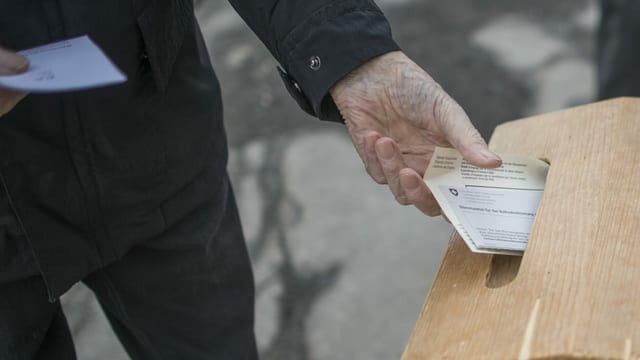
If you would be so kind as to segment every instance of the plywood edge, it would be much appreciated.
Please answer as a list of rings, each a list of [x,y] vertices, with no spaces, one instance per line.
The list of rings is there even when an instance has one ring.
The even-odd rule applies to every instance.
[[[457,232],[454,230],[452,230],[447,246],[443,254],[442,258],[435,276],[432,281],[422,306],[418,315],[419,320],[426,311],[430,301],[429,296],[436,283],[437,279],[440,279],[440,274],[444,272],[447,265],[445,260],[448,258],[448,254],[453,251],[453,244],[456,240]],[[412,347],[412,343],[414,339],[414,334],[419,331],[420,325],[420,321],[418,320],[415,324],[408,341],[405,347],[402,355],[401,360],[410,360],[410,348]]]
[[[609,99],[565,109],[561,109],[538,115],[535,115],[505,122],[496,127],[493,133],[494,135],[502,130],[509,127],[516,126],[521,123],[524,122],[538,121],[544,118],[548,119],[548,118],[559,114],[578,110],[577,111],[589,109],[593,109],[595,107],[615,107],[622,108],[634,105],[636,106],[640,106],[640,97],[619,97],[617,98]]]

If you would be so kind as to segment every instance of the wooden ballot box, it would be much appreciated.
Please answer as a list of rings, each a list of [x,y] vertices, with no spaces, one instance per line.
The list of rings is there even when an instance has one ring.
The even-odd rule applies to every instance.
[[[515,153],[548,160],[550,167],[544,192],[523,258],[471,253],[461,238],[454,234],[404,353],[402,360],[440,359],[640,359],[640,98],[619,98],[506,123],[497,127],[489,146],[498,153]]]

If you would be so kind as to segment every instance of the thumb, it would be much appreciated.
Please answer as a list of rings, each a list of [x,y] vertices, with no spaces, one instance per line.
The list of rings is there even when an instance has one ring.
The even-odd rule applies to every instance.
[[[441,118],[442,130],[449,143],[460,152],[469,163],[475,166],[487,168],[492,168],[499,167],[502,163],[500,157],[490,150],[485,141],[477,130],[473,125],[460,105],[451,98],[447,96],[447,100],[439,103],[439,105],[445,107],[444,111],[436,111],[435,114],[441,114]]]
[[[27,69],[29,65],[28,59],[23,56],[10,51],[0,47],[0,75],[10,75],[19,73]]]

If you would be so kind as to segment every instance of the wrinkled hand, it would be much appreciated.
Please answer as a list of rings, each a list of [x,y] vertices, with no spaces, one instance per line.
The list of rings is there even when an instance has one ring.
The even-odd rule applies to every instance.
[[[440,215],[440,209],[422,179],[436,146],[457,148],[468,162],[479,167],[497,167],[501,165],[501,159],[487,148],[486,143],[472,124],[463,109],[422,69],[401,52],[391,52],[371,60],[353,71],[333,86],[330,92],[346,124],[353,142],[369,174],[377,183],[387,184],[398,202],[404,205],[412,204],[429,216]]]
[[[22,56],[0,47],[0,75],[11,75],[20,73],[26,70],[29,65],[28,60]],[[27,95],[27,93],[0,88],[0,117],[7,113],[21,100]]]

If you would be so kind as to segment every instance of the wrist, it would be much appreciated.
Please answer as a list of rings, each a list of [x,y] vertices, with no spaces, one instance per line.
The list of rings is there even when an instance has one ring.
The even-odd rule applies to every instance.
[[[350,72],[331,87],[329,92],[337,108],[346,122],[354,121],[364,116],[379,115],[388,112],[389,98],[389,90],[395,81],[394,73],[400,68],[404,67],[409,59],[402,51],[392,51],[373,58],[362,64]]]
[[[363,80],[377,74],[378,75],[383,71],[388,70],[390,65],[395,62],[409,60],[402,51],[391,51],[373,58],[364,63],[353,70],[335,83],[329,90],[329,91],[335,102],[339,98],[349,89],[355,86],[359,85],[359,81]]]

